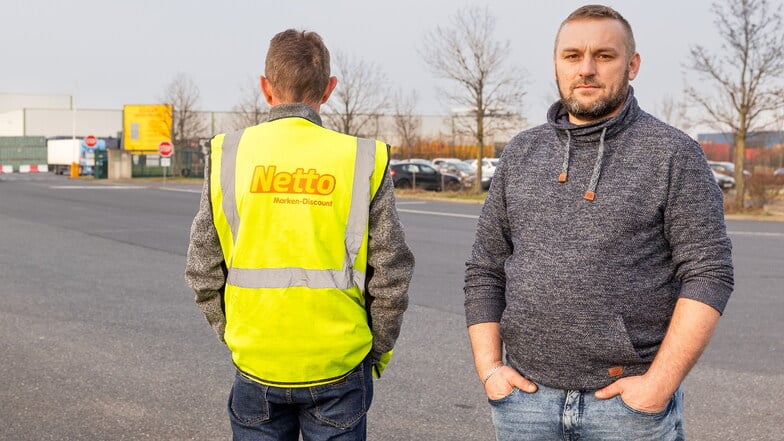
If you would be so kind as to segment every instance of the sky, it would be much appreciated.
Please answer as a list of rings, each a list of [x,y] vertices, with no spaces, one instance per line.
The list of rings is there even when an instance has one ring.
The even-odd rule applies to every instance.
[[[389,91],[418,91],[418,113],[431,115],[448,114],[450,106],[437,92],[437,87],[449,87],[449,83],[432,75],[419,54],[425,33],[437,26],[446,26],[457,10],[473,5],[486,6],[496,19],[495,40],[511,43],[506,63],[520,72],[528,90],[521,108],[530,125],[544,123],[546,111],[556,95],[552,63],[552,46],[559,23],[572,11],[587,2],[564,0],[543,1],[525,0],[470,1],[456,0],[418,0],[372,1],[366,0],[298,1],[234,0],[223,1],[149,0],[121,1],[92,0],[1,0],[3,21],[0,31],[0,93],[73,95],[77,109],[121,109],[124,104],[151,104],[161,102],[166,85],[180,72],[190,75],[200,92],[199,110],[229,111],[263,72],[264,59],[271,36],[287,28],[311,30],[321,34],[333,55],[337,50],[376,65],[386,75]],[[721,48],[719,35],[714,29],[709,0],[620,0],[604,3],[618,10],[631,23],[642,60],[641,72],[632,83],[641,107],[656,115],[666,99],[680,99],[685,82],[697,81],[686,67],[690,47],[699,44],[718,52]]]

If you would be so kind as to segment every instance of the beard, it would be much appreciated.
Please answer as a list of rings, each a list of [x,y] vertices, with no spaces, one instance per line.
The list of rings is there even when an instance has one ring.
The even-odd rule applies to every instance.
[[[617,110],[625,102],[628,90],[629,83],[628,76],[629,72],[627,68],[619,88],[610,91],[609,96],[600,97],[590,105],[584,105],[577,100],[574,96],[574,88],[580,85],[592,85],[601,87],[605,86],[590,78],[578,83],[571,84],[569,88],[570,92],[570,96],[565,96],[560,86],[560,81],[556,75],[561,103],[571,115],[584,121],[597,121],[603,119]]]

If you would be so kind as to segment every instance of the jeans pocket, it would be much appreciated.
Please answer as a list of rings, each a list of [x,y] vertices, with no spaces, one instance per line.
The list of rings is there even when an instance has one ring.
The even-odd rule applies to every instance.
[[[270,419],[270,408],[267,397],[268,386],[260,384],[246,378],[238,372],[235,377],[235,381],[230,394],[229,408],[233,418],[242,424],[251,425],[265,422]]]
[[[657,419],[664,418],[669,412],[672,407],[673,402],[673,398],[672,396],[663,410],[658,412],[649,412],[637,409],[633,407],[625,402],[620,394],[615,397],[616,402],[623,408],[629,412],[636,415]]]
[[[511,400],[515,394],[520,392],[519,388],[513,387],[510,393],[503,397],[496,399],[492,399],[488,398],[488,402],[489,402],[491,406],[495,406],[500,405],[506,402]]]
[[[352,426],[365,416],[372,400],[373,390],[372,378],[369,360],[365,360],[360,366],[344,378],[334,383],[319,386],[311,387],[310,391],[314,404],[313,416],[324,423],[337,428],[346,429]]]

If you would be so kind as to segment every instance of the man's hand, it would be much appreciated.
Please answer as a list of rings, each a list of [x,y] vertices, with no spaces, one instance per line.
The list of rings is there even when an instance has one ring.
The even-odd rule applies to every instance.
[[[674,393],[650,380],[644,376],[634,376],[622,378],[595,392],[595,396],[600,399],[609,399],[619,394],[626,404],[634,409],[644,412],[653,413],[658,413],[665,410]]]
[[[535,393],[538,387],[532,382],[525,378],[513,369],[507,366],[503,366],[488,378],[485,384],[485,392],[489,399],[494,400],[503,398],[511,394],[515,387],[520,390],[529,393]]]
[[[595,392],[595,396],[600,399],[606,399],[620,394],[625,403],[635,409],[646,412],[660,412],[665,409],[672,396],[695,363],[707,345],[714,330],[720,315],[719,311],[708,305],[688,298],[680,298],[677,302],[665,337],[650,367],[644,375],[622,378]]]
[[[469,326],[468,331],[474,357],[477,374],[484,383],[486,395],[493,401],[510,395],[515,387],[527,393],[536,393],[537,386],[522,376],[515,370],[502,364],[502,344],[500,332],[500,324],[496,322],[485,322]]]

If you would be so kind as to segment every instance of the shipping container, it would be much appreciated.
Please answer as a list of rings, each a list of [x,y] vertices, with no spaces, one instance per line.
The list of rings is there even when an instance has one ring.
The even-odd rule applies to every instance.
[[[42,165],[47,163],[46,138],[35,136],[30,137],[26,136],[18,137],[0,137],[0,165],[11,166],[14,171],[18,172],[21,165]]]

